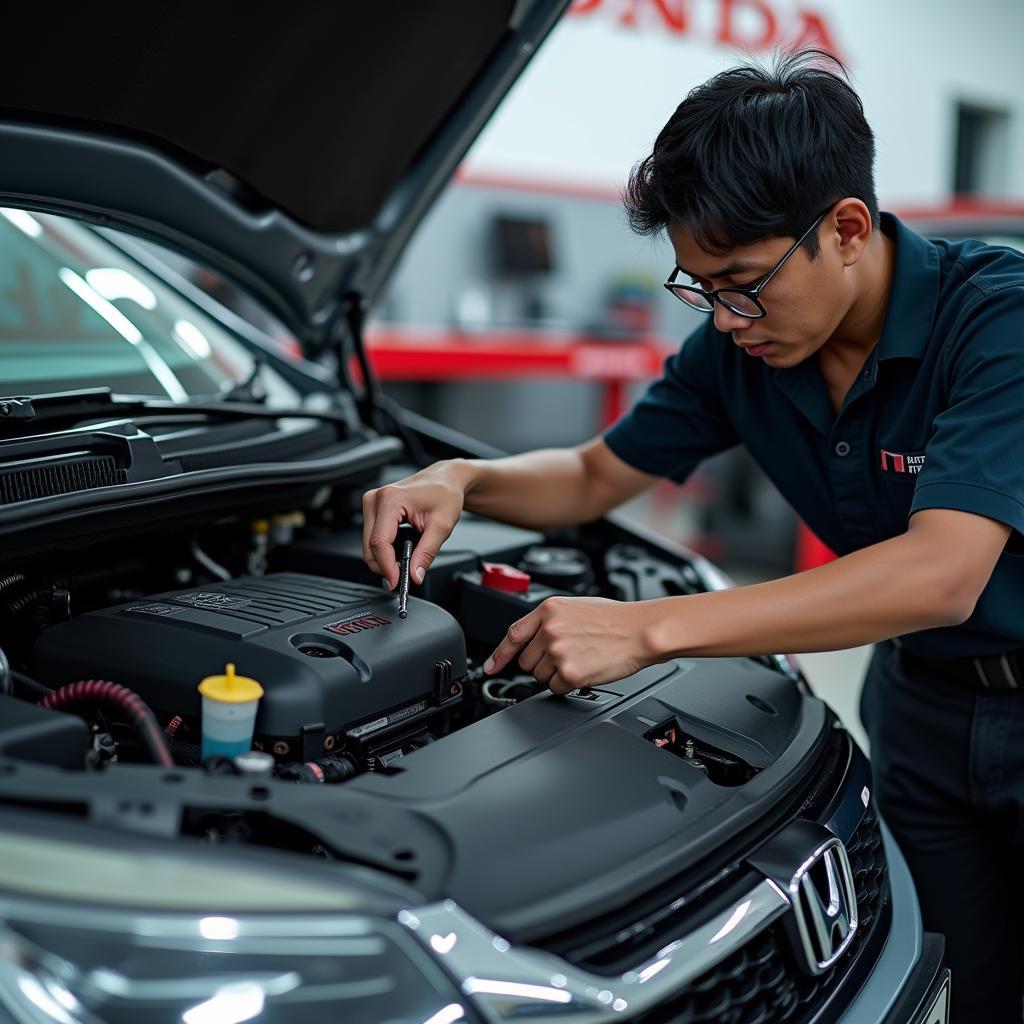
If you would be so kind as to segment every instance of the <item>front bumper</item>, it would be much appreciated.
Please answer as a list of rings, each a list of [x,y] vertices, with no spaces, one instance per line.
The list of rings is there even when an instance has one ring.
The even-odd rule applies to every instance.
[[[842,837],[855,868],[862,895],[872,894],[860,909],[868,911],[860,941],[818,986],[793,966],[781,929],[788,921],[793,895],[769,876],[738,903],[688,933],[675,934],[651,959],[613,976],[552,954],[553,950],[514,946],[476,922],[450,900],[400,917],[443,964],[485,1022],[496,1024],[528,1017],[537,1023],[608,1024],[613,1020],[668,1024],[681,1020],[706,1022],[787,1020],[804,1024],[937,1024],[927,1013],[941,977],[941,940],[923,934],[916,895],[904,860],[886,827],[876,819],[869,806],[870,776],[864,756],[854,748],[828,815],[821,820],[831,834]],[[761,950],[762,940],[773,949]]]
[[[926,933],[921,957],[908,984],[884,1024],[948,1024],[949,1010],[950,970],[942,966],[944,950],[944,939],[939,935]]]
[[[929,1015],[939,991],[949,972],[943,966],[944,938],[923,931],[917,897],[906,862],[895,841],[883,821],[882,832],[888,865],[892,907],[892,924],[880,956],[863,986],[835,1024],[945,1024],[945,1019]]]

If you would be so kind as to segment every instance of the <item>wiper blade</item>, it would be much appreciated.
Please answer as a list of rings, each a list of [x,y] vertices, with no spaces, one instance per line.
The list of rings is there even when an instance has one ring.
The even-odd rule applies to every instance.
[[[109,406],[113,397],[109,389],[88,389],[35,396],[14,396],[0,398],[0,427],[17,430],[31,424],[34,428],[37,424],[57,418],[67,418],[77,414],[88,415],[92,408],[102,409]]]
[[[47,429],[111,415],[121,418],[143,415],[194,416],[198,414],[212,418],[251,418],[275,420],[293,418],[303,418],[336,424],[344,429],[345,437],[352,433],[350,421],[340,412],[307,410],[302,408],[269,408],[264,405],[238,399],[182,403],[141,397],[115,395],[109,388],[97,388],[30,396],[0,397],[0,432],[11,433],[35,432],[45,425]]]

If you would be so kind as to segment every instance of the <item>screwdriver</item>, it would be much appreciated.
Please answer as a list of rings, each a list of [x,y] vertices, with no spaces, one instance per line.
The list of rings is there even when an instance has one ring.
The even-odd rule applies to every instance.
[[[398,586],[399,608],[399,617],[403,619],[408,616],[408,602],[410,582],[411,557],[416,545],[420,539],[420,533],[410,523],[401,523],[398,528],[394,542],[394,546],[399,566],[399,582]]]

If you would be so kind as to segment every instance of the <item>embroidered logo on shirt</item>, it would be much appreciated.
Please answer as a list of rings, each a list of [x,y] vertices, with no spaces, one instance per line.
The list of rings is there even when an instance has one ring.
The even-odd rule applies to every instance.
[[[881,469],[887,472],[916,475],[920,472],[924,464],[925,454],[902,454],[881,449]]]

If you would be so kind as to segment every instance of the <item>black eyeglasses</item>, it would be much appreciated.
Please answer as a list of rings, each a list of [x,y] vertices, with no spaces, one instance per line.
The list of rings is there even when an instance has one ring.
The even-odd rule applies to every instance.
[[[832,206],[820,214],[807,230],[788,250],[765,277],[753,288],[733,287],[707,291],[696,286],[675,283],[677,276],[685,271],[676,266],[664,287],[692,308],[704,313],[712,313],[715,301],[735,314],[748,319],[763,318],[767,313],[759,298],[761,292],[791,256],[818,227]]]

